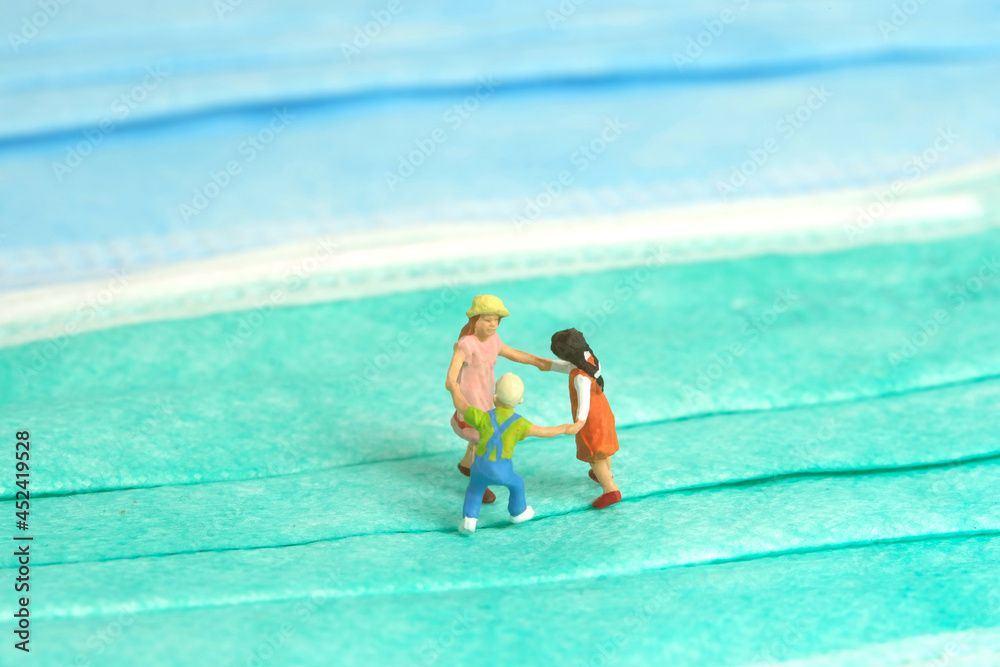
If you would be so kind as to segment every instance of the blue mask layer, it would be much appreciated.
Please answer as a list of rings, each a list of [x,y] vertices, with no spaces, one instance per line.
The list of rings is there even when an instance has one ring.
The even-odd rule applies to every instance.
[[[749,664],[769,655],[795,658],[886,643],[851,659],[857,663],[917,652],[914,636],[961,632],[962,648],[997,647],[995,628],[998,512],[995,491],[1000,360],[1000,274],[989,273],[1000,253],[1000,233],[930,243],[875,246],[811,257],[769,257],[657,267],[463,288],[441,309],[442,290],[276,310],[237,346],[229,341],[246,312],[147,324],[79,335],[46,360],[43,342],[2,350],[2,431],[33,431],[33,493],[38,534],[36,565],[44,565],[35,615],[39,635],[60,636],[42,649],[48,664],[64,664],[79,653],[101,664],[130,664],[136,653],[184,634],[188,646],[155,664],[190,664],[189,650],[220,659],[251,652],[291,614],[297,619],[280,654],[292,662],[323,664],[318,655],[335,650],[345,662],[405,662],[435,651],[449,662],[500,643],[500,656],[538,645],[537,661],[587,661],[603,647],[631,663],[662,652],[681,664]],[[587,509],[597,490],[573,455],[572,438],[526,444],[519,463],[537,519],[510,528],[501,501],[484,509],[472,545],[454,534],[466,480],[453,469],[463,447],[451,431],[442,374],[472,293],[501,294],[512,313],[499,330],[507,344],[543,355],[552,331],[578,326],[601,358],[622,444],[614,469],[626,500],[609,511]],[[541,425],[570,419],[565,377],[521,368],[527,391],[522,411]],[[93,632],[124,619],[130,629],[99,655],[86,642]],[[606,637],[583,631],[601,616],[612,619]],[[502,616],[520,648],[507,647],[494,620]],[[392,639],[374,642],[372,626]],[[716,634],[735,623],[725,643]],[[518,369],[501,359],[497,372]]]

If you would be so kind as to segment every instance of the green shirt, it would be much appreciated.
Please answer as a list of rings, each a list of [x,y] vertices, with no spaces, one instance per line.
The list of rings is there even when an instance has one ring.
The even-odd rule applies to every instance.
[[[488,443],[494,431],[489,414],[470,405],[464,414],[464,421],[477,430],[481,434],[476,453],[479,457],[486,454]],[[522,417],[511,424],[501,436],[502,446],[501,459],[511,459],[515,445],[525,438],[533,424]],[[496,409],[496,417],[498,425],[502,425],[514,412],[513,408],[501,407]],[[495,452],[489,460],[496,460]]]

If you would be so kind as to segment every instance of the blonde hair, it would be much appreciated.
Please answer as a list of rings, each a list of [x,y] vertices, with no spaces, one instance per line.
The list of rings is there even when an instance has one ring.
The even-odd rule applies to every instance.
[[[481,316],[477,315],[469,319],[467,324],[462,328],[460,332],[459,339],[465,336],[475,334],[475,329],[480,317]]]
[[[522,381],[517,375],[507,372],[496,382],[495,389],[495,395],[496,401],[508,407],[514,408],[523,401],[524,386]]]

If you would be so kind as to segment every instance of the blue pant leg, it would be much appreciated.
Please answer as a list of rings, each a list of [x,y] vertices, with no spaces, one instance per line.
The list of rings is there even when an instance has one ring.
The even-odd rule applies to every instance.
[[[523,479],[511,470],[505,477],[504,484],[509,490],[509,495],[508,510],[511,516],[515,516],[519,515],[525,511],[527,507],[524,484]]]
[[[478,518],[482,503],[483,496],[488,485],[486,480],[474,471],[471,471],[470,478],[465,497],[463,511],[463,517]]]

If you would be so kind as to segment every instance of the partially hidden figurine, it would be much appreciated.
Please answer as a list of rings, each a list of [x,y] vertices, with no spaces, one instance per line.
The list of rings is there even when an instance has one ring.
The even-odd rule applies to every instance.
[[[621,493],[614,481],[611,469],[611,458],[619,449],[614,416],[604,392],[605,383],[600,363],[580,331],[572,328],[555,333],[551,340],[551,350],[560,361],[553,362],[551,370],[569,374],[569,389],[572,414],[577,423],[584,422],[583,426],[576,435],[577,458],[590,464],[589,477],[602,485],[603,494],[591,503],[593,507],[600,509],[621,501]]]
[[[546,372],[552,368],[552,361],[514,349],[503,343],[496,332],[502,318],[509,316],[509,312],[498,297],[490,295],[477,295],[467,313],[468,321],[461,331],[447,374],[446,387],[454,399],[459,392],[471,405],[484,412],[491,410],[494,404],[494,369],[498,355],[515,362],[534,366]],[[476,429],[464,419],[460,411],[452,414],[451,425],[456,434],[467,442],[466,453],[458,464],[459,471],[468,477],[480,436]],[[486,488],[483,499],[484,504],[495,502],[495,494]]]
[[[531,519],[534,515],[533,509],[526,502],[523,479],[514,472],[512,462],[513,450],[520,441],[529,436],[549,438],[565,434],[575,434],[583,427],[582,423],[548,427],[536,426],[513,411],[523,400],[524,385],[519,377],[507,372],[496,383],[493,401],[496,407],[487,411],[469,405],[460,391],[453,393],[453,399],[456,409],[468,424],[477,431],[479,437],[470,471],[470,479],[464,499],[463,517],[458,530],[464,534],[474,534],[483,499],[483,495],[490,485],[505,486],[509,491],[508,509],[512,523],[520,523]]]

